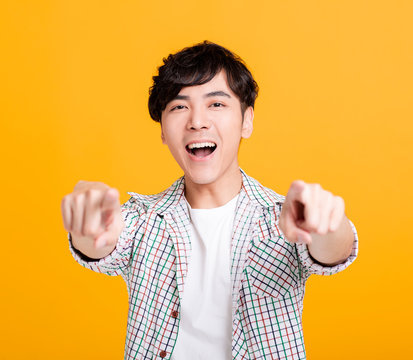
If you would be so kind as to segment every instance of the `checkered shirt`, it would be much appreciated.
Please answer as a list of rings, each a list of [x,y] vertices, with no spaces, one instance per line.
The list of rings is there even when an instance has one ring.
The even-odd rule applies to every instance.
[[[241,170],[243,181],[235,216],[231,248],[232,324],[232,359],[282,359],[297,360],[306,358],[302,327],[303,300],[306,280],[311,274],[330,275],[345,269],[357,256],[357,233],[351,222],[355,238],[351,255],[344,263],[330,267],[321,266],[311,258],[305,244],[294,244],[286,241],[278,225],[279,217],[284,198],[247,175]],[[121,275],[127,284],[129,299],[125,359],[170,359],[176,342],[180,320],[180,305],[189,264],[191,260],[190,219],[184,196],[184,178],[182,177],[166,190],[156,195],[143,195],[130,192],[131,198],[122,207],[122,214],[126,225],[113,252],[109,255],[97,261],[88,261],[70,245],[72,254],[79,263],[92,270],[110,275]]]

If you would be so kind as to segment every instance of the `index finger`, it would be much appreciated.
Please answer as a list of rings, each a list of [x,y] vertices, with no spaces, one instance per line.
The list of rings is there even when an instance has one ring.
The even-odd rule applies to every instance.
[[[106,192],[104,196],[101,204],[102,216],[103,223],[107,226],[112,221],[116,211],[119,211],[120,206],[119,199],[119,193],[116,189],[112,188]]]
[[[119,193],[117,189],[111,188],[105,193],[101,205],[101,209],[104,211],[112,211],[118,209],[120,204],[119,203]]]
[[[289,201],[296,200],[300,202],[304,202],[305,201],[307,190],[306,192],[307,185],[304,181],[300,180],[296,180],[291,183],[291,184],[286,197],[286,201]]]
[[[280,225],[283,232],[287,240],[293,243],[297,242],[300,243],[304,243],[311,244],[311,235],[306,231],[297,226],[295,218],[292,212],[287,210],[287,211],[280,220]]]

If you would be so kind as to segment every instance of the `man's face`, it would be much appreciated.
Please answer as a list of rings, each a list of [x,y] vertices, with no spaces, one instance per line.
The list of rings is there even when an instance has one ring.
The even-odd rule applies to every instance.
[[[228,175],[238,171],[238,151],[241,138],[247,138],[252,134],[253,109],[250,107],[246,109],[243,120],[240,101],[227,84],[226,73],[222,70],[208,83],[201,85],[182,88],[177,97],[168,103],[162,114],[161,126],[163,143],[167,144],[173,156],[184,172],[186,180],[201,185],[212,184],[218,182]]]

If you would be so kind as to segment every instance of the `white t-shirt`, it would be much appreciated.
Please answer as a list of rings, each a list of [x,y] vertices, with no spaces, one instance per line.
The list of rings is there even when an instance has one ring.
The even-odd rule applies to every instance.
[[[220,207],[211,209],[192,209],[188,203],[191,220],[191,237],[192,251],[181,304],[181,316],[178,337],[172,356],[172,360],[228,360],[232,358],[231,352],[232,332],[232,311],[230,265],[230,253],[232,232],[238,195],[226,204]]]

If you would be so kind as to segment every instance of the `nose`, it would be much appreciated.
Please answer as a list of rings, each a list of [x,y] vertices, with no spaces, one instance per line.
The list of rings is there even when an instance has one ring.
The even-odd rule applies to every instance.
[[[187,126],[189,130],[196,130],[209,129],[211,125],[211,122],[206,112],[201,109],[197,109],[193,108],[191,112],[189,117]]]

